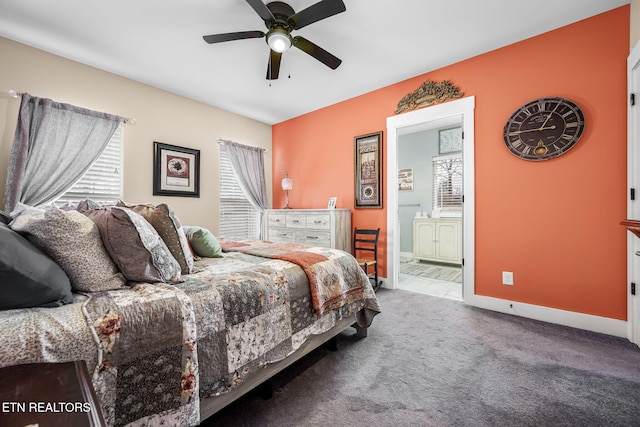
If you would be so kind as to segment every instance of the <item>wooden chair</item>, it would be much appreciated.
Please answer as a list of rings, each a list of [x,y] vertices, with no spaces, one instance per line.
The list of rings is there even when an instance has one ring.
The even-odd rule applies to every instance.
[[[378,290],[382,283],[383,282],[378,280],[378,241],[380,229],[362,229],[354,228],[353,250],[353,254],[357,261],[368,277],[372,284],[374,291]],[[373,271],[369,271],[369,266],[373,267]]]

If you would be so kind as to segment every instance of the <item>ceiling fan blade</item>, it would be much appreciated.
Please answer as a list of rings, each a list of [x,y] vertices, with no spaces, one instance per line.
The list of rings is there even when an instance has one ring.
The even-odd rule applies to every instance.
[[[203,36],[204,41],[210,44],[223,42],[243,39],[258,38],[264,37],[265,33],[261,31],[246,31],[242,32],[238,32],[210,35]]]
[[[340,65],[342,61],[327,51],[306,39],[300,36],[297,36],[293,38],[292,44],[296,47],[301,50],[333,69],[336,69]]]
[[[342,12],[346,11],[346,7],[342,0],[323,0],[289,17],[289,20],[292,24],[294,29],[300,29],[310,24]]]
[[[248,4],[252,7],[265,22],[267,22],[275,19],[272,13],[262,1],[263,0],[246,0]]]
[[[271,50],[270,53],[267,71],[267,77],[266,75],[267,80],[273,80],[278,79],[282,54]]]

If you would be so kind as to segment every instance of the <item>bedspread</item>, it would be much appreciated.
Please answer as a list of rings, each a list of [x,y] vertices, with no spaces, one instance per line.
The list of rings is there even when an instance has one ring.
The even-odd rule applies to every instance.
[[[196,262],[195,273],[184,276],[182,282],[174,285],[138,283],[127,289],[102,292],[77,297],[73,304],[56,308],[11,310],[0,312],[0,366],[37,362],[61,362],[86,359],[107,423],[112,426],[161,424],[168,425],[198,425],[200,399],[228,392],[259,372],[262,367],[285,358],[301,346],[310,335],[326,332],[341,318],[355,314],[360,326],[368,326],[379,310],[375,295],[364,273],[351,265],[336,250],[317,248],[311,251],[345,267],[343,280],[349,282],[345,289],[359,289],[360,298],[341,298],[339,304],[328,304],[320,315],[314,310],[308,277],[300,266],[281,259],[260,257],[240,252],[227,253],[224,258],[210,258]],[[332,274],[342,275],[337,268]]]
[[[337,308],[356,300],[363,298],[367,283],[363,279],[362,270],[358,264],[352,262],[351,255],[339,250],[317,247],[295,243],[275,243],[260,241],[239,242],[221,239],[221,244],[224,251],[229,252],[241,252],[262,257],[285,260],[296,264],[302,268],[308,277],[314,310],[320,315],[329,310]]]

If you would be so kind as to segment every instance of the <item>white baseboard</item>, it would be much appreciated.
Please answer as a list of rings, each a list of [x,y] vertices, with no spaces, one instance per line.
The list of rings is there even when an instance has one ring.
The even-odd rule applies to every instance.
[[[591,331],[619,337],[627,338],[627,323],[626,321],[547,307],[511,301],[490,297],[475,295],[464,298],[466,304],[476,307],[519,316],[532,319]]]

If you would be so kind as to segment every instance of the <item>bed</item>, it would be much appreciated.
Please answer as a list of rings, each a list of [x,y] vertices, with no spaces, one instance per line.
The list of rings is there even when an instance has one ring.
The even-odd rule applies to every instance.
[[[194,426],[347,328],[354,326],[360,335],[365,336],[373,318],[380,310],[370,282],[351,254],[338,250],[291,243],[279,244],[259,241],[243,242],[220,240],[225,253],[219,258],[202,258],[194,262],[190,273],[171,283],[128,282],[123,288],[91,292],[73,292],[73,302],[56,307],[20,308],[0,311],[0,367],[26,363],[84,360],[93,376],[93,384],[108,426],[165,425]]]

